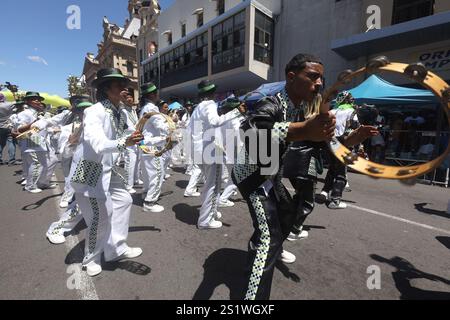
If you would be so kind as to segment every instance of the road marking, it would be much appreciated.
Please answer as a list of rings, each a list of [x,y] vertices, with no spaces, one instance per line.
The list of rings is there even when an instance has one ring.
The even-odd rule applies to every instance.
[[[380,212],[373,210],[357,206],[350,204],[347,203],[347,206],[354,209],[368,213],[380,216],[394,220],[402,222],[424,228],[426,229],[435,231],[449,235],[450,235],[450,231],[438,228],[428,225],[409,220],[385,213]],[[290,192],[295,192],[295,190],[291,188],[287,188]]]
[[[82,263],[76,263],[71,265],[75,266],[77,269],[77,273],[81,276],[80,283],[80,289],[76,290],[78,295],[79,295],[81,300],[99,300],[96,290],[95,286],[91,278],[87,274],[86,272],[82,271]],[[77,236],[70,236],[66,238],[65,246],[67,254],[71,252],[75,247],[79,245],[79,240]],[[52,190],[55,195],[62,193],[60,186],[58,184],[57,188]],[[60,212],[61,210],[59,207],[59,200],[58,202],[59,197],[56,197],[55,200],[57,211]],[[81,255],[84,255],[83,251]]]
[[[427,229],[431,230],[436,231],[450,235],[450,231],[449,231],[431,226],[406,219],[391,215],[373,210],[357,206],[351,204],[347,204],[348,207],[372,214],[392,219],[398,221],[417,226]]]

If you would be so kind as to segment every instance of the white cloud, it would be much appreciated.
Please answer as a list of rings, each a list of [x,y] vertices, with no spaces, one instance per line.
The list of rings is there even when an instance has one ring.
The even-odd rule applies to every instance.
[[[28,56],[27,58],[32,61],[34,62],[41,63],[47,66],[48,66],[48,64],[46,60],[39,56]]]

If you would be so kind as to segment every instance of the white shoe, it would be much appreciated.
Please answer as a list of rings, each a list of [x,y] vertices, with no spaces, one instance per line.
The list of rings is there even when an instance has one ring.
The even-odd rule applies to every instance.
[[[143,252],[141,248],[135,247],[137,248],[129,248],[125,253],[118,257],[113,260],[114,261],[118,261],[126,259],[133,259],[139,257]]]
[[[329,193],[325,191],[322,191],[319,196],[319,198],[323,201],[329,201]]]
[[[87,273],[90,277],[92,277],[96,276],[102,272],[102,268],[101,265],[98,264],[92,261],[85,266]]]
[[[215,216],[214,217],[215,220],[220,220],[222,218],[222,214],[220,212],[216,212]]]
[[[296,259],[295,255],[285,250],[283,250],[278,259],[279,260],[286,264],[291,264],[295,262],[296,260]]]
[[[184,197],[200,197],[201,195],[201,193],[197,192],[189,193],[185,192],[184,195]]]
[[[217,229],[222,227],[222,222],[218,221],[217,221],[213,219],[209,224],[204,226],[198,225],[198,229],[202,230],[213,229]]]
[[[221,208],[232,207],[236,204],[233,202],[228,200],[224,202],[220,201],[218,207]]]
[[[231,196],[233,197],[238,195],[238,192],[237,191],[233,191]]]
[[[130,194],[135,194],[138,192],[133,188],[131,188],[127,190],[129,193]]]
[[[298,234],[296,234],[292,232],[289,235],[287,239],[289,241],[295,241],[304,239],[308,238],[309,234],[307,231],[303,230]]]
[[[328,204],[328,208],[331,209],[335,209],[333,210],[340,209],[345,209],[347,208],[347,204],[341,201],[332,201]]]
[[[69,205],[68,201],[60,201],[59,207],[62,208],[67,208]]]
[[[25,186],[27,182],[26,183],[26,179],[24,179],[21,183],[22,186]]]
[[[137,185],[142,185],[145,183],[143,181],[139,179],[139,180],[134,183]]]
[[[63,235],[57,234],[51,234],[47,233],[46,236],[50,243],[57,245],[65,243],[66,239]]]
[[[170,178],[172,176],[170,174],[166,174],[164,177],[165,180],[166,178],[166,180]]]
[[[37,188],[33,189],[27,190],[28,192],[34,194],[41,193],[42,191],[41,189]]]
[[[160,205],[156,204],[150,204],[144,203],[143,210],[145,212],[159,213],[163,211],[164,211],[164,207]]]

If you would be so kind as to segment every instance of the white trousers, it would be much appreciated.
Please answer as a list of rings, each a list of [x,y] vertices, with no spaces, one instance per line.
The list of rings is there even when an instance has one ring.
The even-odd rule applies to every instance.
[[[211,165],[202,165],[203,171],[206,177],[206,182],[203,188],[202,193],[201,202],[202,200],[202,206],[200,209],[200,213],[198,223],[199,226],[207,226],[216,215],[218,207],[220,195],[221,185],[221,180],[223,169],[222,164],[213,164]]]
[[[65,232],[70,232],[76,227],[79,222],[83,220],[83,217],[79,209],[79,207],[76,201],[72,201],[67,209],[60,217],[58,221],[51,224],[47,232],[48,234],[57,235],[64,235]]]
[[[81,193],[76,193],[75,197],[87,226],[85,245],[85,256],[82,264],[85,265],[93,261],[100,265],[101,259],[101,254],[104,253],[105,261],[110,261],[125,253],[129,248],[126,242],[128,237],[129,222],[132,204],[132,199],[130,195],[126,190],[124,185],[121,179],[113,174],[108,192],[106,194],[106,198],[92,198],[86,197]]]
[[[137,148],[131,149],[132,148],[127,148],[124,153],[125,169],[126,173],[127,183],[126,185],[127,189],[131,189],[139,179],[139,171],[140,167],[139,164],[139,160],[140,154],[138,149]]]
[[[71,202],[73,198],[74,194],[74,189],[73,189],[70,181],[71,179],[70,172],[71,168],[72,158],[68,158],[62,157],[61,160],[61,165],[65,180],[64,193],[61,199],[61,201]]]
[[[161,156],[163,163],[165,171],[166,174],[169,169],[169,165],[171,164],[172,160],[173,150],[170,150],[166,152]]]
[[[143,193],[144,201],[153,204],[157,202],[160,196],[165,173],[165,165],[163,157],[142,156],[141,165],[144,185],[143,186]]]
[[[233,164],[226,164],[225,166],[227,170],[228,174],[228,181],[224,187],[224,189],[221,195],[220,200],[221,202],[225,202],[229,200],[229,199],[232,195],[237,189],[237,187],[233,182],[231,175],[233,167]]]
[[[187,193],[192,193],[197,192],[197,187],[203,177],[203,173],[199,165],[196,164],[192,164],[190,169],[190,173],[191,173],[190,179],[185,191]]]
[[[41,152],[28,152],[24,153],[28,168],[27,178],[27,182],[25,188],[26,190],[30,190],[42,187],[47,187],[50,183],[53,174],[58,161],[56,155],[52,152],[47,152],[43,151]]]

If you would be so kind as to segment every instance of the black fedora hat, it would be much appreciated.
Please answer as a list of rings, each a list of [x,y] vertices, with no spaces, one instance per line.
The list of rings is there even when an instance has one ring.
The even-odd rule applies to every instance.
[[[104,68],[106,69],[102,69],[97,72],[97,78],[92,82],[92,86],[97,89],[100,85],[109,81],[116,80],[121,80],[125,82],[127,86],[128,85],[130,81],[127,77],[125,77],[119,69],[113,68]]]
[[[158,90],[158,89],[154,83],[150,82],[150,83],[145,84],[141,86],[141,96],[148,94],[156,93]]]
[[[77,96],[80,98],[75,101],[74,100],[74,105],[73,105],[75,110],[83,109],[89,107],[93,105],[94,104],[90,101],[90,97],[88,96]]]
[[[71,106],[75,107],[80,101],[89,101],[90,97],[87,95],[73,95],[75,96],[71,96],[69,100],[71,105]]]
[[[36,98],[40,100],[40,101],[44,101],[45,99],[44,97],[40,96],[41,95],[37,92],[33,92],[29,91],[31,92],[26,92],[26,94],[23,98],[24,101],[30,100]]]
[[[242,102],[237,98],[227,98],[222,105],[222,108],[234,109],[238,108],[241,104]]]
[[[217,86],[213,83],[208,80],[202,80],[198,85],[198,92],[200,95],[210,93],[214,93],[217,88]]]

